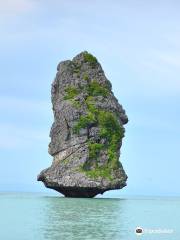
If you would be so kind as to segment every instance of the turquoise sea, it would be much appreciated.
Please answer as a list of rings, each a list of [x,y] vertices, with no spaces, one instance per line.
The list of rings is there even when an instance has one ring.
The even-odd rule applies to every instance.
[[[75,240],[131,240],[135,239],[162,240],[180,240],[180,198],[148,197],[137,197],[115,199],[105,198],[83,199],[78,199],[50,196],[46,196],[41,194],[21,193],[0,193],[0,240],[7,240]],[[141,227],[145,233],[139,236],[135,234],[136,227]]]

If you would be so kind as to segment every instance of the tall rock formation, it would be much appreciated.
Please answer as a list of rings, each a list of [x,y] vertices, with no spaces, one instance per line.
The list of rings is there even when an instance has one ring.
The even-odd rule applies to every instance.
[[[53,161],[51,166],[41,172],[38,176],[38,181],[42,181],[46,187],[51,188],[63,194],[67,197],[93,197],[98,194],[102,194],[106,191],[116,189],[120,189],[126,186],[127,176],[119,159],[122,140],[125,131],[123,125],[127,123],[128,119],[123,108],[113,94],[110,81],[106,77],[100,64],[95,57],[87,52],[82,52],[75,57],[72,61],[68,60],[62,62],[58,65],[56,77],[53,83],[51,92],[54,117],[54,121],[50,133],[51,141],[49,145],[49,154],[53,156]]]

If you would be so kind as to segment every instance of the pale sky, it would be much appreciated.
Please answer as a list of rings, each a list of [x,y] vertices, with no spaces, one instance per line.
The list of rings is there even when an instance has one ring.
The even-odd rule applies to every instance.
[[[87,50],[96,56],[100,62],[107,76],[112,83],[114,93],[125,109],[129,118],[129,122],[126,126],[126,134],[121,151],[121,160],[128,177],[127,187],[120,191],[108,192],[103,196],[142,195],[180,195],[179,182],[180,156],[179,152],[180,144],[180,17],[180,1],[143,1],[131,0],[127,1],[111,0],[75,0],[45,0],[0,0],[0,68],[1,72],[0,89],[0,191],[41,191],[52,192],[52,190],[46,190],[42,184],[36,181],[36,177],[39,172],[50,165],[52,160],[47,151],[50,140],[48,136],[53,119],[51,108],[50,95],[51,84],[56,74],[56,66],[60,61],[72,58],[81,51]]]

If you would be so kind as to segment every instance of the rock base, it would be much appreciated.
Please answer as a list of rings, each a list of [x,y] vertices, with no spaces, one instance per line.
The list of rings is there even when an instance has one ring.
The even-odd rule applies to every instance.
[[[102,194],[107,191],[111,190],[115,190],[120,189],[126,186],[126,180],[120,184],[116,185],[117,186],[107,188],[91,187],[87,187],[65,186],[58,186],[55,184],[48,184],[43,176],[40,174],[37,179],[38,181],[42,181],[46,187],[54,190],[62,194],[66,197],[75,198],[92,198],[99,194]]]
[[[98,194],[102,194],[106,191],[104,190],[103,190],[96,188],[98,189],[92,188],[83,188],[71,187],[67,187],[65,188],[54,188],[54,190],[55,190],[62,194],[66,197],[77,198],[92,198],[96,196]]]

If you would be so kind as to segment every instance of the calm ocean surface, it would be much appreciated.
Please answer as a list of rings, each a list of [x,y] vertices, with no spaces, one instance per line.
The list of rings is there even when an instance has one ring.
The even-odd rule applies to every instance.
[[[44,196],[40,194],[10,193],[0,193],[0,240],[69,240],[126,240],[141,239],[156,240],[180,240],[180,198],[133,198],[111,199],[96,198],[94,199],[77,199],[49,196]],[[142,227],[146,232],[140,236],[135,235],[135,227]],[[152,230],[161,231],[158,233],[152,233]]]

